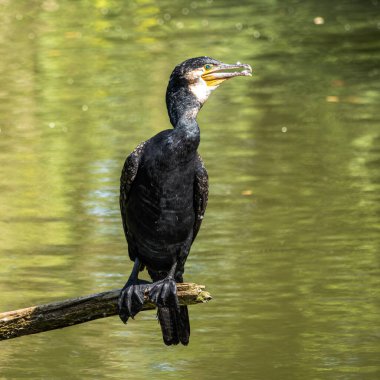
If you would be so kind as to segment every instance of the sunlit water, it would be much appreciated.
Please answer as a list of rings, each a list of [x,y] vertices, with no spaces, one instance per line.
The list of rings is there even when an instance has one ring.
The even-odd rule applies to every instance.
[[[227,62],[249,62],[254,68],[254,78],[238,78],[219,87],[198,116],[202,137],[200,149],[210,175],[210,199],[202,229],[192,249],[186,268],[186,280],[207,285],[214,298],[210,304],[190,307],[192,333],[189,347],[164,347],[154,313],[143,313],[125,327],[116,317],[47,333],[0,342],[0,379],[80,379],[87,378],[176,379],[374,379],[380,379],[379,251],[380,247],[380,91],[380,22],[378,1],[305,1],[192,1],[30,1],[1,0],[0,5],[0,311],[122,287],[131,269],[118,211],[118,180],[125,157],[139,142],[169,126],[164,101],[167,80],[174,65],[191,56],[208,55]]]

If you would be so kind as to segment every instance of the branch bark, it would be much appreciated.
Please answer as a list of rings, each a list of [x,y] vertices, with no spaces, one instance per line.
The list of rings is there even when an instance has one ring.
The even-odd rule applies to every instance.
[[[118,315],[118,299],[121,289],[109,291],[47,304],[34,306],[22,309],[0,313],[0,340],[4,340],[70,326],[101,318]],[[204,286],[191,283],[177,284],[177,293],[179,301],[181,305],[189,305],[206,302],[212,299],[210,294],[204,290]],[[145,294],[145,300],[143,310],[150,310],[155,308],[155,305],[150,302],[147,294]]]

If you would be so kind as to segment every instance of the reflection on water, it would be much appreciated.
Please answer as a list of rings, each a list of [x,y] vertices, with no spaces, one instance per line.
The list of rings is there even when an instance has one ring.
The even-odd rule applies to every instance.
[[[7,1],[0,1],[0,161],[0,226],[1,230],[0,305],[1,311],[122,286],[131,268],[118,212],[118,178],[125,156],[141,141],[169,126],[164,101],[167,79],[174,65],[186,58],[206,54],[227,62],[249,62],[255,69],[254,78],[227,82],[213,95],[199,116],[202,138],[200,150],[208,168],[211,184],[209,205],[204,223],[188,260],[186,279],[206,285],[215,298],[210,304],[191,308],[192,337],[190,347],[163,347],[154,313],[143,313],[125,327],[116,317],[58,331],[1,342],[0,369],[1,378],[125,378],[127,372],[133,379],[192,379],[378,379],[380,374],[379,313],[380,174],[379,83],[380,33],[377,2],[342,1],[335,5],[325,1],[303,3],[293,0],[282,2],[243,1],[233,6],[228,1],[153,1]]]

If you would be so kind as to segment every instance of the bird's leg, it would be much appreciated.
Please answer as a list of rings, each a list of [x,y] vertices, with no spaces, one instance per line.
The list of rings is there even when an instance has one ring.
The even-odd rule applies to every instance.
[[[175,270],[176,272],[177,262],[175,262],[172,266],[170,270],[165,278],[156,282],[149,286],[149,297],[151,301],[155,303],[159,307],[174,307],[179,311],[179,303],[177,295],[177,291],[176,282],[174,278]]]
[[[138,275],[140,268],[140,262],[138,258],[136,258],[134,264],[131,274],[127,282],[122,289],[119,298],[118,302],[119,310],[119,316],[122,321],[127,324],[129,317],[135,318],[133,317],[142,309],[144,302],[144,294],[147,287],[148,282],[143,281],[138,279]]]

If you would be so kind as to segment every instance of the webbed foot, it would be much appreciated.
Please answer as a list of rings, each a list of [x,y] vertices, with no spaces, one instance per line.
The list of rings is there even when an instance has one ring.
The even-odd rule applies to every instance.
[[[120,294],[118,302],[119,308],[119,317],[125,324],[131,316],[132,320],[136,314],[142,309],[144,302],[144,295],[146,288],[147,290],[147,285],[143,285],[139,284],[139,285],[132,284],[130,285],[126,284],[126,285],[122,290]]]
[[[159,307],[174,307],[179,310],[179,303],[177,295],[177,289],[175,280],[171,277],[166,277],[165,279],[157,281],[152,284],[149,289],[149,298]]]

